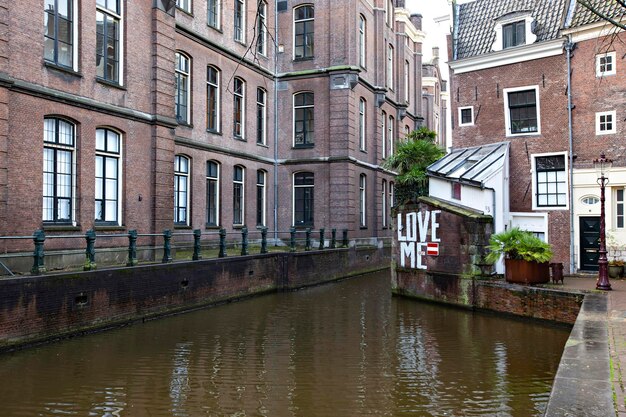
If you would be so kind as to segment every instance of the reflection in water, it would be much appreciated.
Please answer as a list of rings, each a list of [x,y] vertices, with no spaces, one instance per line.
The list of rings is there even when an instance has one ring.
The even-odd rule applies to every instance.
[[[296,292],[266,296],[10,354],[0,356],[0,394],[3,417],[58,416],[176,416],[180,417],[213,416],[541,416],[544,410],[568,330],[462,311],[390,296],[388,274],[374,275]]]

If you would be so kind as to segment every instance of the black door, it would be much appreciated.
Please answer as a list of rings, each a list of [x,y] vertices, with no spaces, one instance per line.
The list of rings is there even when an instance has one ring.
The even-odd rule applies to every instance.
[[[600,217],[580,217],[580,270],[597,271],[598,269],[599,247],[600,225]]]

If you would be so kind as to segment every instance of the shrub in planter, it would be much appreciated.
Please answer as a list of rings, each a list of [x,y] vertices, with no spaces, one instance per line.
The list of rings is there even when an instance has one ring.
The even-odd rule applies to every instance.
[[[608,274],[610,278],[618,278],[623,276],[624,272],[624,261],[615,259],[608,262]]]
[[[489,248],[490,252],[485,259],[489,262],[496,263],[503,255],[505,260],[505,277],[508,282],[521,283],[525,284],[544,283],[549,281],[549,262],[552,258],[553,254],[550,244],[546,243],[529,232],[522,231],[518,228],[513,228],[506,231],[492,235],[490,241]]]

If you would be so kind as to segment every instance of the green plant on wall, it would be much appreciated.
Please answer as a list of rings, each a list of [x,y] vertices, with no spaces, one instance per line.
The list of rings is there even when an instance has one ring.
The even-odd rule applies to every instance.
[[[509,259],[521,259],[541,263],[550,261],[553,255],[551,245],[538,238],[530,232],[520,230],[519,228],[510,228],[512,229],[492,235],[490,241],[488,248],[490,252],[485,258],[487,262],[493,263],[497,262],[502,255]]]
[[[395,152],[389,156],[383,165],[385,168],[393,170],[397,172],[395,191],[397,202],[401,204],[408,200],[416,200],[418,196],[428,195],[428,180],[426,174],[426,168],[433,163],[442,157],[446,153],[435,142],[436,132],[432,131],[425,127],[422,127],[409,133],[406,137],[404,142],[399,143]]]

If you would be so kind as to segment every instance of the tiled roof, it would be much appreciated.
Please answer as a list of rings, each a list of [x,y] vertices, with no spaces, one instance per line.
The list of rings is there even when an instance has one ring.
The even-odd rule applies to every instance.
[[[536,43],[554,39],[558,37],[559,29],[563,22],[564,5],[567,0],[477,0],[472,2],[459,5],[458,24],[457,59],[462,59],[491,52],[492,45],[495,40],[495,19],[517,11],[530,11],[537,24],[534,32],[537,37]]]
[[[617,0],[588,0],[588,3],[595,9],[602,14],[612,18],[617,18],[617,20],[626,17],[626,8],[618,4]],[[575,27],[597,22],[601,20],[601,18],[582,5],[577,2],[575,13],[570,27]]]

